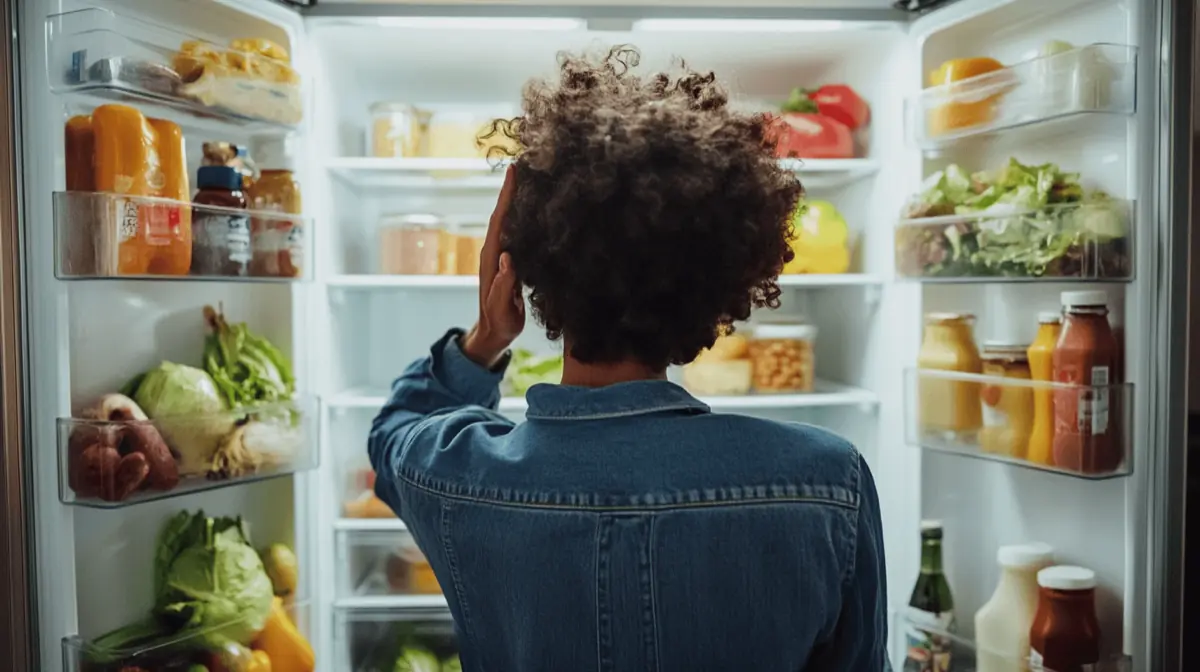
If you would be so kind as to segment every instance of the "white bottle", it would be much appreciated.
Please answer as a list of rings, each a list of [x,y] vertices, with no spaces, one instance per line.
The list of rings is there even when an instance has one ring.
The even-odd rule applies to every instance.
[[[1030,651],[1029,634],[1038,603],[1037,572],[1053,563],[1053,549],[1046,543],[1001,546],[998,550],[997,561],[1001,569],[1001,577],[992,597],[975,615],[976,661],[976,672],[1023,672]]]

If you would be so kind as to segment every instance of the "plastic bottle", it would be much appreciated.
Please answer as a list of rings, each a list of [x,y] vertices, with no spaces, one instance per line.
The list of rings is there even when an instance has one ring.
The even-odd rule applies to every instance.
[[[1053,563],[1053,550],[1048,544],[1035,543],[1029,544],[1002,546],[997,550],[997,561],[1001,569],[1001,576],[993,595],[975,614],[976,672],[1023,672],[1030,652],[1029,635],[1038,604],[1037,572]]]
[[[1052,454],[1054,438],[1054,400],[1053,389],[1048,386],[1034,388],[1034,413],[1026,457],[1027,461],[1050,466],[1053,462]],[[1032,381],[1053,382],[1053,354],[1059,338],[1061,327],[1061,317],[1058,312],[1047,311],[1038,314],[1039,326],[1035,340],[1029,347],[1027,353]]]

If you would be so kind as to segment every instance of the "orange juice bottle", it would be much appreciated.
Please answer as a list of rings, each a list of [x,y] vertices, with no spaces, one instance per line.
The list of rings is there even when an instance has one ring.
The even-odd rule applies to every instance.
[[[1052,452],[1054,440],[1054,400],[1052,387],[1046,386],[1034,388],[1034,416],[1029,438],[1026,460],[1034,463],[1048,465],[1053,463]],[[1027,352],[1032,380],[1046,382],[1053,381],[1053,353],[1060,335],[1061,325],[1061,316],[1058,312],[1048,311],[1038,314],[1039,328],[1035,339],[1029,347]]]

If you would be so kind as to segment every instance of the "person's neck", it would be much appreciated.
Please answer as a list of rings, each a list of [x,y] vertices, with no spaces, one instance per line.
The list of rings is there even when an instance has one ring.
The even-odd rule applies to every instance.
[[[581,362],[568,354],[564,358],[564,363],[561,384],[571,386],[595,388],[621,383],[648,380],[666,380],[666,371],[650,367],[635,360],[628,360],[612,363],[593,364]]]

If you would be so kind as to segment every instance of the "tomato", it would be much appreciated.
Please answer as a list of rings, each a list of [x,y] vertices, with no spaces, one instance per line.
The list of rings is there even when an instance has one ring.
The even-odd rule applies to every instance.
[[[854,158],[854,144],[850,130],[840,122],[822,114],[786,113],[781,117],[769,117],[767,136],[775,145],[777,157],[784,158],[835,159]]]
[[[845,125],[852,131],[864,126],[869,121],[869,108],[865,101],[849,86],[841,84],[826,84],[817,89],[806,91],[809,98],[815,103],[820,114],[833,118]]]

